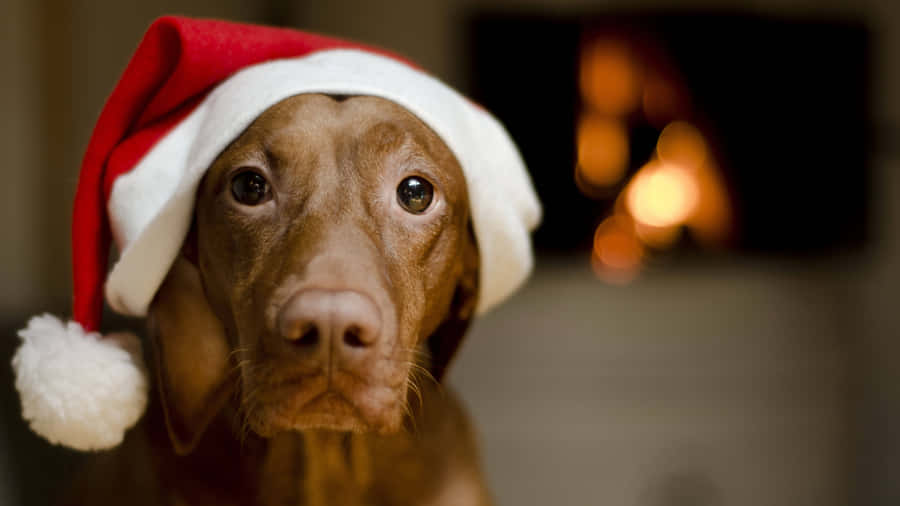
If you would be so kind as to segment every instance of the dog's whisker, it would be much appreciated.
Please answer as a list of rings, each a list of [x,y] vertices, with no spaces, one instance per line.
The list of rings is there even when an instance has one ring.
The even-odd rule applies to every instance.
[[[422,393],[420,388],[416,382],[414,376],[410,374],[408,384],[408,388],[416,395],[418,402],[418,408],[421,409],[424,404]]]
[[[237,347],[231,351],[227,356],[229,359],[236,355],[240,353],[248,353],[249,349],[245,347]]]
[[[413,375],[409,375],[407,384],[408,390],[414,392],[418,399],[419,404],[415,410],[413,409],[408,396],[404,396],[404,408],[407,418],[408,423],[406,425],[407,433],[417,438],[420,433],[419,422],[419,416],[415,416],[423,409],[423,401],[420,387],[417,384]]]

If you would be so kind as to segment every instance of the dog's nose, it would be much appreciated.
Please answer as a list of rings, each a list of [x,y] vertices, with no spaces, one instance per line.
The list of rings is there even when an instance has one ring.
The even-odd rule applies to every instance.
[[[369,297],[353,291],[336,291],[317,289],[307,289],[295,294],[281,310],[278,323],[280,333],[284,339],[297,347],[313,350],[339,350],[344,354],[363,350],[370,347],[377,341],[381,327],[381,319],[378,309]]]

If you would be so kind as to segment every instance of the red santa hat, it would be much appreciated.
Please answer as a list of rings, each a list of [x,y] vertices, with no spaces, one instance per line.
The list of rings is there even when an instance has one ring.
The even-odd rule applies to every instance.
[[[526,278],[533,264],[529,235],[540,219],[540,208],[522,160],[505,130],[492,116],[439,81],[394,55],[357,44],[304,32],[211,20],[165,17],[153,22],[102,110],[83,160],[75,201],[72,230],[74,290],[72,321],[63,322],[51,315],[35,316],[19,334],[22,340],[13,362],[24,415],[33,430],[52,442],[85,451],[115,447],[145,410],[148,386],[138,338],[128,333],[99,335],[103,293],[115,312],[142,317],[178,254],[191,222],[196,188],[213,159],[261,113],[284,98],[307,92],[380,96],[401,105],[433,129],[457,157],[467,180],[474,226],[481,257],[479,313],[508,297]],[[107,276],[108,250],[113,239],[121,255]]]

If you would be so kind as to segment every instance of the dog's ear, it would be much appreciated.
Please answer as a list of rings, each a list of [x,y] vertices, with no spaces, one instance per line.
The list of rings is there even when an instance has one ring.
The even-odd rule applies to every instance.
[[[444,375],[450,362],[455,355],[468,328],[477,306],[479,283],[479,269],[480,259],[474,233],[470,224],[466,236],[462,259],[463,265],[463,272],[458,283],[446,318],[428,339],[428,347],[431,360],[430,372],[437,381],[442,381]]]
[[[210,308],[205,295],[198,270],[190,260],[191,252],[187,247],[183,255],[177,259],[151,305],[149,321],[150,334],[154,349],[158,382],[168,430],[176,453],[184,455],[192,451],[207,427],[233,393],[236,382],[231,376],[235,370],[230,364],[230,346],[222,325]]]

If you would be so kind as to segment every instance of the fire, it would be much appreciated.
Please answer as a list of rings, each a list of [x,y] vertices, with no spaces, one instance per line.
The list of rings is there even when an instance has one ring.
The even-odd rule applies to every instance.
[[[612,116],[622,116],[634,109],[641,100],[640,71],[628,48],[619,41],[604,40],[590,46],[582,53],[580,77],[581,95],[595,111]]]
[[[674,81],[661,74],[659,69],[638,58],[630,46],[622,40],[602,39],[586,46],[581,53],[579,83],[584,106],[577,127],[577,164],[575,176],[579,188],[590,197],[606,196],[603,191],[614,187],[628,174],[631,152],[628,123],[634,120],[634,112],[639,109],[649,123],[656,127],[665,126],[660,132],[652,158],[631,177],[618,197],[612,215],[599,224],[595,231],[591,259],[592,268],[598,277],[608,282],[620,284],[630,282],[639,272],[650,250],[673,247],[685,229],[702,244],[712,246],[724,244],[731,236],[732,210],[725,184],[705,136],[692,124],[674,118],[690,116],[689,103]]]
[[[669,227],[681,224],[693,213],[698,201],[698,189],[696,180],[690,172],[679,166],[665,163],[651,163],[640,170],[629,185],[626,196],[626,205],[631,215],[640,223],[653,227]]]
[[[623,177],[628,164],[629,150],[628,135],[624,124],[620,121],[612,119],[596,114],[586,114],[580,122],[577,131],[578,161],[578,177],[588,184],[597,187],[614,185]]]
[[[628,217],[620,214],[616,214],[605,220],[597,227],[594,237],[591,263],[594,271],[597,276],[610,283],[621,284],[629,282],[639,273],[644,255],[644,246],[635,235],[633,225]]]
[[[662,131],[657,142],[656,152],[660,160],[664,162],[674,164],[690,170],[696,169],[702,166],[708,157],[708,149],[702,134],[691,124],[681,121],[676,121],[667,125]]]

